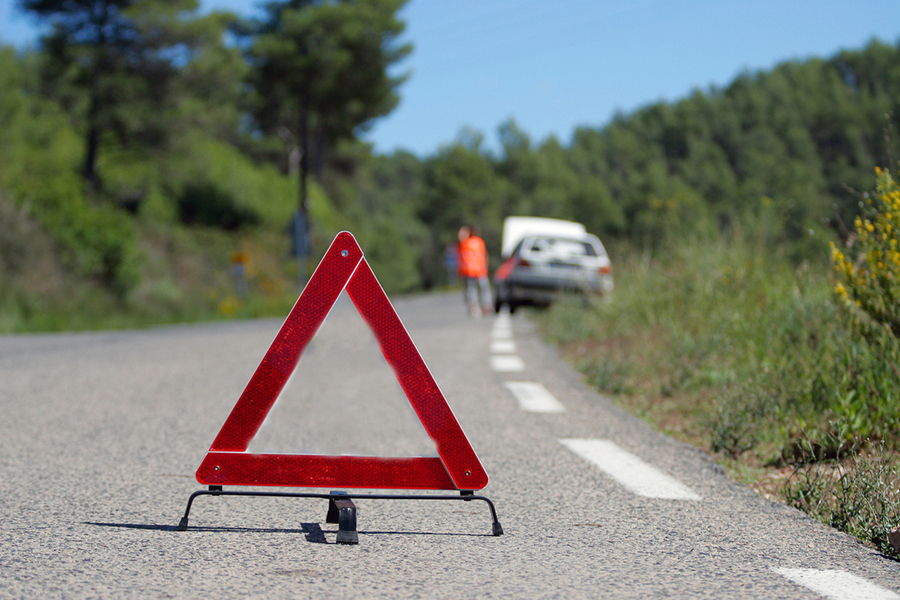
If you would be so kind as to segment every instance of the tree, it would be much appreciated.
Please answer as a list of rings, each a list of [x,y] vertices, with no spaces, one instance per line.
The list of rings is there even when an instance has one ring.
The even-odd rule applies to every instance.
[[[388,69],[409,54],[412,46],[395,43],[405,26],[395,15],[407,0],[339,0],[331,2],[319,2],[312,0],[290,0],[268,4],[268,18],[262,23],[249,51],[249,60],[253,68],[252,82],[258,98],[254,113],[261,131],[279,135],[300,151],[300,195],[298,211],[301,223],[308,228],[306,216],[307,177],[311,167],[320,175],[327,148],[344,139],[352,139],[379,117],[387,114],[400,102],[396,90],[406,77],[389,75]]]
[[[482,148],[483,137],[476,131],[466,128],[461,131],[453,144],[445,146],[435,155],[427,159],[423,166],[423,187],[418,216],[431,230],[430,248],[423,248],[421,260],[425,287],[442,283],[444,270],[443,254],[447,243],[455,243],[458,230],[463,224],[478,227],[487,246],[489,255],[498,256],[501,239],[504,199],[508,196],[511,186],[507,179],[498,174],[491,156]]]
[[[184,97],[178,93],[190,87],[177,83],[181,73],[209,75],[208,65],[189,69],[195,59],[212,63],[209,47],[221,43],[228,18],[219,13],[200,19],[191,19],[198,7],[197,0],[19,0],[23,9],[47,20],[52,26],[52,31],[42,41],[44,52],[44,91],[59,102],[82,122],[85,138],[83,177],[94,191],[101,187],[96,165],[101,145],[110,134],[125,146],[163,147],[173,130],[173,109]],[[224,61],[228,67],[235,67],[232,61]],[[198,53],[198,47],[207,47],[206,51]]]

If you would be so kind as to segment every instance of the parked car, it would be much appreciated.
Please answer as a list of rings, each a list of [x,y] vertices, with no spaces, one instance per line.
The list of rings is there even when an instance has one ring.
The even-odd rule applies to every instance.
[[[506,304],[512,313],[521,305],[547,306],[562,293],[606,294],[612,291],[613,285],[610,260],[604,247],[597,237],[575,227],[565,231],[560,224],[570,222],[557,222],[559,233],[534,233],[535,229],[541,230],[538,223],[516,243],[494,275],[494,308],[498,311]]]

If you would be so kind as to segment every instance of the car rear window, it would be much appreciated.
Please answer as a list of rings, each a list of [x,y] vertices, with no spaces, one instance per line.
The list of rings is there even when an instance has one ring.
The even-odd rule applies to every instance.
[[[591,243],[577,240],[554,238],[535,238],[531,245],[530,251],[536,253],[545,253],[557,256],[583,256],[594,257],[598,256],[596,249]]]

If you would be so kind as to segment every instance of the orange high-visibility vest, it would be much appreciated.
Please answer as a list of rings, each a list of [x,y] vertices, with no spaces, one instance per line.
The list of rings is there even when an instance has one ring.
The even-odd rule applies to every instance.
[[[472,235],[460,243],[458,249],[459,258],[458,261],[458,274],[462,277],[480,277],[488,275],[486,248],[482,238]]]

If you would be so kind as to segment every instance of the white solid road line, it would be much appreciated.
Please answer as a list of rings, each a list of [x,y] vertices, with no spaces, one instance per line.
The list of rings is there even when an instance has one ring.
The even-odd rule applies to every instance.
[[[491,358],[491,366],[494,371],[501,372],[516,372],[525,370],[525,365],[521,358],[515,355],[493,355]]]
[[[503,339],[504,340],[492,340],[490,347],[490,351],[493,353],[506,354],[510,354],[516,351],[515,341]]]
[[[827,598],[834,600],[900,600],[900,595],[842,570],[829,570],[782,568],[772,568],[773,571],[802,586]]]
[[[596,439],[560,439],[559,441],[576,454],[594,464],[622,485],[634,493],[645,497],[680,500],[701,500],[700,496],[683,484],[642,461],[634,455],[624,450],[611,441]]]
[[[517,400],[521,409],[527,412],[540,413],[560,413],[565,412],[565,408],[544,386],[539,383],[529,382],[506,382],[503,386],[511,391]]]

